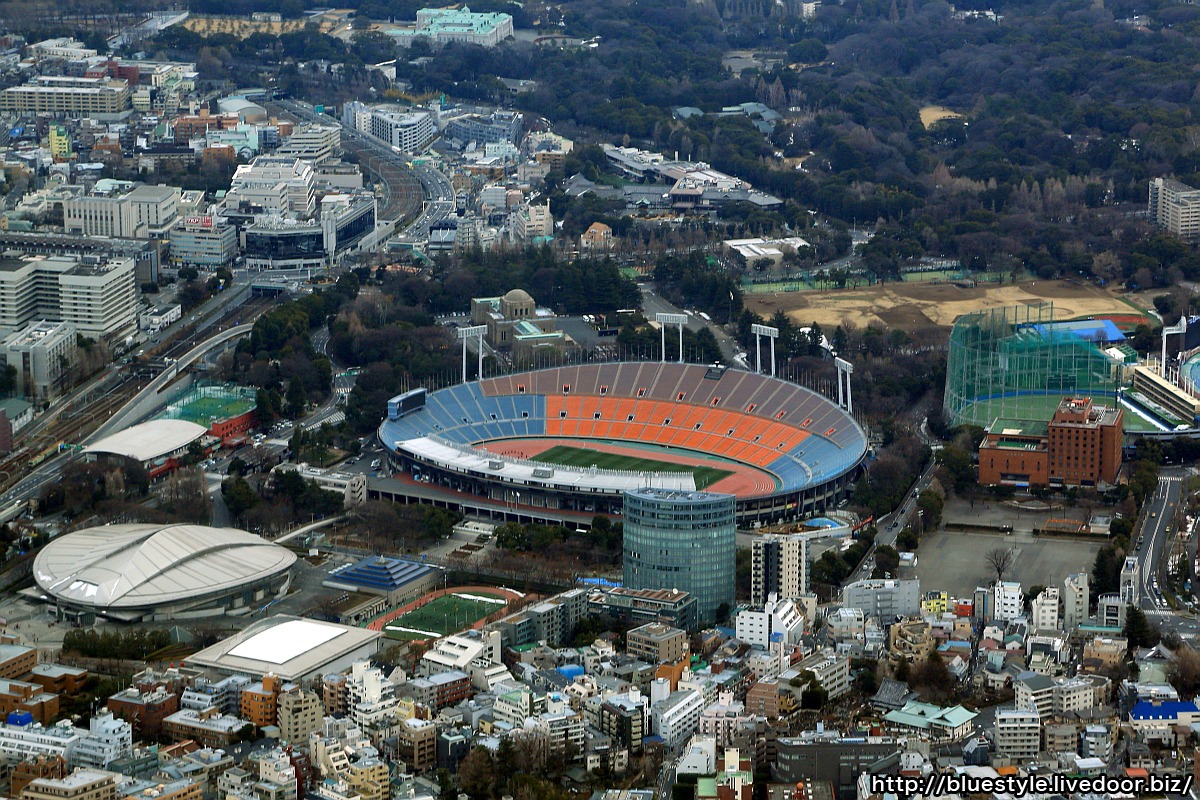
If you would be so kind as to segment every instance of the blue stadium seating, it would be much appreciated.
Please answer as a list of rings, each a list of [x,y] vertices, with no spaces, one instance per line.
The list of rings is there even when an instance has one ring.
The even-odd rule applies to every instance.
[[[730,374],[728,383],[704,381],[704,366],[644,363],[606,366],[603,381],[593,373],[597,367],[577,367],[528,373],[518,379],[531,392],[516,395],[515,377],[458,385],[429,393],[425,408],[398,420],[384,420],[378,434],[387,445],[432,434],[462,445],[515,437],[546,436],[547,392],[556,395],[566,383],[576,387],[571,397],[590,398],[590,384],[605,385],[607,399],[634,398],[642,386],[688,387],[689,371],[697,370],[685,403],[694,404],[692,411],[679,413],[679,419],[694,419],[694,407],[743,413],[800,428],[810,434],[765,467],[780,479],[784,491],[836,478],[852,468],[867,450],[863,432],[845,413],[827,399],[807,389],[749,373]],[[585,399],[587,414],[576,431],[600,430],[592,415],[595,404]]]

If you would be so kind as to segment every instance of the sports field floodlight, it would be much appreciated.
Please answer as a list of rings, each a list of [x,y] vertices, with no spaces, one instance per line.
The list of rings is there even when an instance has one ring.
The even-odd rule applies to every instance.
[[[1177,334],[1185,334],[1187,329],[1188,323],[1186,315],[1183,315],[1175,325],[1171,326],[1164,326],[1161,332],[1162,343],[1162,352],[1160,366],[1160,376],[1167,379],[1166,357],[1167,349],[1167,339],[1168,335]],[[1180,349],[1183,350],[1182,339]]]
[[[775,376],[776,372],[775,346],[774,342],[779,337],[779,329],[775,327],[758,324],[752,324],[751,329],[751,333],[755,335],[756,347],[756,371],[761,374],[762,373],[761,362],[761,337],[765,336],[769,338],[770,344],[770,372],[771,376]]]
[[[683,330],[689,318],[685,314],[667,313],[656,313],[655,319],[660,325],[661,343],[662,349],[661,353],[663,362],[666,362],[665,353],[665,330],[667,326],[678,326],[679,330],[679,363],[683,363]]]
[[[838,375],[838,400],[839,406],[843,407],[848,413],[853,414],[851,387],[850,381],[853,370],[853,364],[839,357],[834,359]],[[843,392],[843,378],[845,387]]]
[[[462,383],[467,382],[467,346],[468,340],[473,338],[477,339],[478,366],[477,371],[478,378],[482,380],[483,346],[484,337],[487,331],[487,325],[461,327],[457,329],[457,337],[462,343]]]

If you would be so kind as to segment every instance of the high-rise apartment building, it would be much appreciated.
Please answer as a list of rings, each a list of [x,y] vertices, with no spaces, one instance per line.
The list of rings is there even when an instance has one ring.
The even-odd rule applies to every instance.
[[[768,534],[755,538],[752,544],[751,606],[763,606],[771,594],[785,599],[798,597],[808,592],[808,541],[801,535]]]
[[[1088,573],[1082,572],[1068,576],[1064,581],[1063,604],[1063,629],[1068,632],[1087,623],[1090,599],[1089,592],[1089,578]]]
[[[137,294],[135,261],[130,258],[107,259],[101,256],[85,255],[81,257],[61,256],[26,256],[15,258],[0,258],[0,330],[17,331],[32,322],[42,320],[69,322],[83,335],[93,338],[116,339],[134,330],[136,325]]]
[[[735,563],[735,497],[727,494],[647,488],[624,493],[623,586],[634,589],[678,589],[695,595],[701,622],[712,622],[732,609],[735,599],[734,575]]]
[[[1156,224],[1174,235],[1184,238],[1189,238],[1200,235],[1200,191],[1173,179],[1160,177],[1152,179],[1149,184],[1149,216]]]

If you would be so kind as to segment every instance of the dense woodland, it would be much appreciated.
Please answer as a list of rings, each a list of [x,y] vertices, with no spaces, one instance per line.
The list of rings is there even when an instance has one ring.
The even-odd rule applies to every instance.
[[[880,278],[896,275],[904,261],[923,255],[959,257],[971,268],[1014,273],[1022,267],[1043,278],[1062,275],[1160,288],[1200,276],[1200,261],[1192,249],[1154,236],[1145,219],[1134,213],[1144,205],[1147,179],[1168,173],[1200,184],[1200,127],[1196,126],[1197,83],[1186,66],[1200,61],[1200,8],[1164,2],[1000,2],[989,5],[1001,18],[960,18],[941,0],[857,0],[821,6],[810,21],[784,15],[731,17],[720,2],[575,0],[563,4],[487,5],[516,15],[518,26],[541,24],[540,31],[599,38],[595,48],[545,48],[517,40],[492,49],[454,44],[418,61],[398,60],[398,78],[412,83],[412,95],[448,92],[452,97],[510,102],[582,141],[631,143],[709,162],[789,201],[781,211],[758,213],[757,226],[811,231],[811,210],[836,223],[880,223],[880,235],[864,250],[868,266]],[[430,54],[422,44],[407,53],[396,51],[382,34],[359,32],[347,43],[310,30],[276,36],[203,38],[176,26],[153,44],[165,54],[202,52],[202,71],[215,78],[273,70],[283,84],[321,81],[320,95],[361,92],[369,75],[317,79],[297,72],[293,61],[320,58],[362,65],[386,56]],[[761,101],[785,116],[767,138],[743,115],[674,118],[672,108],[691,105],[708,112],[746,101]],[[732,48],[751,48],[783,59],[780,66],[733,75],[722,66],[722,55]],[[364,0],[356,5],[365,17],[410,19],[418,4],[383,4]],[[924,128],[918,114],[925,105],[941,105],[966,116]],[[534,79],[536,90],[506,101],[497,77]],[[245,12],[239,0],[196,0],[197,12]],[[555,208],[577,227],[588,222],[566,202]],[[581,215],[602,218],[613,211],[589,199]],[[801,171],[786,165],[779,157],[808,157]],[[253,4],[289,11],[282,0]],[[959,10],[983,9],[984,4],[959,3]]]

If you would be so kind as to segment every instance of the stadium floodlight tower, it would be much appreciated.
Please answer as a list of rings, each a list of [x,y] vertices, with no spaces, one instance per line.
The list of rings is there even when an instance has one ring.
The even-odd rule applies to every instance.
[[[462,343],[462,382],[467,383],[467,346],[468,340],[473,338],[477,339],[477,349],[478,357],[477,378],[482,380],[483,348],[484,336],[488,330],[486,325],[461,327],[457,329],[457,337]]]
[[[665,347],[665,332],[666,326],[678,326],[679,332],[679,363],[683,363],[684,359],[683,354],[683,331],[688,319],[686,314],[666,313],[656,313],[656,322],[660,323],[661,345],[662,349],[661,353],[663,362],[666,362]]]
[[[1162,350],[1160,366],[1160,376],[1167,379],[1167,363],[1166,359],[1167,351],[1167,339],[1168,335],[1177,334],[1185,334],[1188,326],[1187,316],[1185,315],[1180,317],[1179,321],[1174,326],[1163,326],[1161,333],[1161,340]],[[1180,350],[1183,350],[1183,342],[1181,339]]]
[[[837,356],[834,360],[838,375],[838,404],[844,408],[849,414],[853,414],[851,387],[851,376],[853,372],[853,365],[849,362]],[[844,393],[843,390],[843,379],[844,381]]]
[[[756,347],[756,371],[761,374],[762,373],[761,356],[761,337],[765,336],[769,338],[770,346],[770,373],[773,378],[776,374],[775,341],[779,335],[779,329],[775,327],[758,324],[752,324],[751,329],[751,333],[755,335]]]

